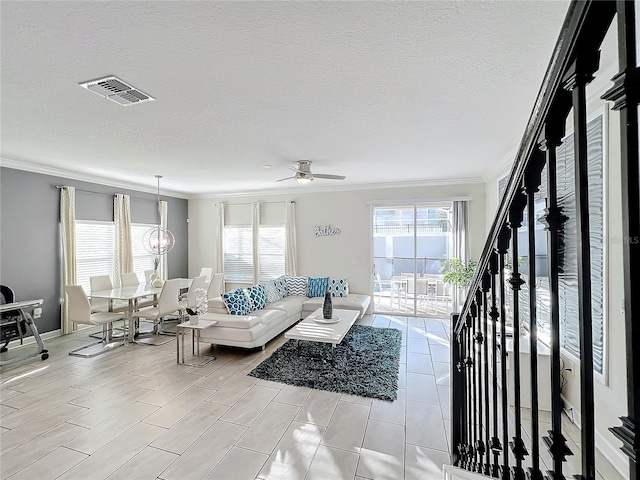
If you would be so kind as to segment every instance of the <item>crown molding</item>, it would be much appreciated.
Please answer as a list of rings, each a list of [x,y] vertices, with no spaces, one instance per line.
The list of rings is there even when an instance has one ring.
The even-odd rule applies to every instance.
[[[443,186],[474,184],[483,184],[487,182],[481,177],[464,177],[460,178],[450,178],[418,181],[356,184],[322,186],[314,187],[304,186],[279,190],[259,190],[240,192],[229,192],[198,194],[190,195],[188,199],[215,199],[261,196],[295,195],[311,193],[323,193],[385,189],[402,188]]]
[[[517,154],[519,146],[518,144],[511,149],[497,162],[489,169],[485,173],[482,178],[483,178],[484,183],[488,183],[490,181],[495,177],[499,175],[512,166]]]
[[[35,173],[91,183],[141,192],[155,194],[157,194],[157,186],[152,186],[129,182],[116,180],[106,177],[95,175],[48,166],[15,160],[4,157],[0,157],[0,167],[3,167]],[[167,190],[163,188],[161,194],[165,196],[184,199],[188,199],[188,195],[182,192]]]
[[[256,190],[237,192],[216,192],[197,194],[162,189],[162,195],[184,199],[211,199],[249,197],[258,195],[262,196],[297,195],[311,193],[322,193],[386,189],[445,186],[472,184],[483,184],[487,181],[482,177],[455,177],[450,178],[403,182],[394,182],[315,186],[306,185],[283,189],[271,190]],[[111,178],[63,169],[58,167],[49,166],[0,157],[0,167],[9,168],[85,182],[148,193],[157,194],[157,187],[131,182],[116,180]]]

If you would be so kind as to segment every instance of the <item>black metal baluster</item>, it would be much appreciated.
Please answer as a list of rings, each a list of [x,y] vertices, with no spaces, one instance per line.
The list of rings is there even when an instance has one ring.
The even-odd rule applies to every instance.
[[[513,345],[514,363],[514,400],[515,420],[514,425],[515,435],[510,446],[517,463],[513,469],[513,477],[517,480],[524,480],[524,471],[522,467],[522,461],[528,453],[522,439],[521,425],[522,421],[521,410],[520,373],[520,310],[519,293],[524,281],[519,271],[518,230],[522,224],[524,207],[526,203],[526,197],[521,188],[514,198],[509,214],[509,226],[511,230],[512,248],[512,274],[509,280],[513,293]]]
[[[466,466],[467,470],[471,470],[473,467],[473,415],[471,401],[471,395],[473,395],[473,389],[471,385],[471,337],[470,316],[467,314],[465,324],[465,345],[466,349],[464,359],[464,369],[466,378],[467,410],[467,431],[466,454],[467,462]]]
[[[461,338],[456,332],[459,316],[457,313],[451,313],[451,347],[450,351],[451,359],[451,420],[452,430],[451,441],[452,465],[461,467],[462,458],[461,458],[463,438],[463,431],[465,427],[464,400],[464,381],[462,373],[461,346]]]
[[[470,470],[472,465],[472,426],[471,397],[472,393],[470,377],[470,353],[469,342],[470,338],[469,315],[467,315],[465,319],[465,326],[463,331],[464,335],[464,348],[463,363],[465,383],[465,393],[466,423],[465,454],[465,468]]]
[[[539,189],[541,182],[541,173],[545,163],[544,153],[540,150],[535,150],[525,175],[524,185],[527,196],[527,213],[528,241],[529,279],[528,283],[529,295],[530,365],[531,389],[531,467],[528,472],[529,480],[542,480],[542,473],[540,469],[539,428],[538,395],[537,327],[536,252],[536,241],[535,194]]]
[[[622,187],[623,262],[627,367],[627,395],[628,417],[620,417],[623,425],[610,428],[613,434],[623,443],[622,450],[630,459],[629,466],[630,480],[638,479],[637,462],[640,457],[640,443],[636,432],[636,424],[640,418],[640,329],[640,325],[637,320],[640,313],[640,290],[637,274],[640,270],[640,167],[638,117],[638,105],[640,101],[640,69],[637,65],[635,9],[634,2],[617,1],[617,10],[619,66],[620,72],[613,79],[614,85],[602,98],[615,102],[612,109],[620,111],[621,139]]]
[[[556,146],[560,144],[560,140],[564,133],[564,115],[568,109],[566,96],[558,98],[556,106],[557,111],[549,114],[550,119],[546,125],[545,138],[541,147],[546,150],[547,162],[547,207],[545,211],[544,221],[548,235],[548,272],[549,280],[551,344],[550,349],[552,429],[544,440],[553,460],[552,470],[548,473],[550,479],[557,480],[565,479],[562,473],[565,456],[572,454],[562,433],[561,419],[563,403],[561,397],[560,350],[559,293],[558,281],[560,265],[559,252],[559,233],[568,218],[563,213],[557,202],[556,161]],[[564,109],[560,106],[564,99]]]
[[[474,380],[477,380],[476,400],[477,412],[477,433],[475,446],[476,454],[476,471],[480,473],[484,472],[483,465],[483,457],[485,449],[483,439],[483,429],[484,425],[483,412],[482,393],[483,377],[482,373],[483,363],[483,354],[482,350],[484,339],[480,317],[483,310],[483,295],[481,290],[477,288],[475,296],[477,308],[477,314],[473,324],[478,326],[474,336],[476,359],[474,363]]]
[[[589,214],[589,196],[587,128],[586,86],[594,78],[593,73],[598,69],[599,59],[599,50],[592,50],[578,56],[570,68],[564,84],[565,89],[572,91],[573,103],[576,210],[578,293],[580,353],[581,401],[581,443],[582,475],[575,477],[587,480],[595,480],[595,422],[593,408],[594,402],[593,365],[591,268]]]
[[[503,451],[502,479],[508,479],[510,475],[509,466],[509,441],[508,418],[508,393],[507,360],[508,356],[507,347],[506,318],[505,281],[504,275],[505,259],[509,246],[510,230],[505,226],[503,226],[498,237],[497,250],[499,261],[499,267],[498,274],[499,278],[500,310],[500,335],[501,369],[501,393],[502,415]]]
[[[491,276],[488,271],[485,271],[482,277],[483,307],[483,322],[484,344],[484,385],[485,407],[486,416],[485,443],[484,445],[486,458],[483,473],[490,476],[491,470],[491,454],[490,431],[490,386],[489,353],[488,348],[489,344],[488,317],[489,310],[488,293],[491,287]]]
[[[490,316],[492,320],[492,380],[493,388],[492,403],[493,423],[492,436],[490,444],[491,451],[493,452],[493,462],[491,466],[491,475],[497,478],[499,474],[499,456],[502,450],[502,446],[498,436],[498,409],[497,376],[497,322],[499,315],[497,305],[496,275],[498,274],[498,254],[494,251],[491,255],[489,262],[489,269],[491,280],[491,307]]]
[[[476,364],[477,357],[475,345],[476,331],[475,327],[478,309],[477,303],[474,299],[470,310],[471,314],[470,319],[469,343],[470,359],[469,367],[470,387],[471,393],[470,397],[471,405],[471,421],[473,426],[470,446],[472,454],[472,463],[470,469],[472,471],[476,471],[478,463],[476,446],[478,437],[477,432],[477,424],[478,420],[477,415],[477,399]]]

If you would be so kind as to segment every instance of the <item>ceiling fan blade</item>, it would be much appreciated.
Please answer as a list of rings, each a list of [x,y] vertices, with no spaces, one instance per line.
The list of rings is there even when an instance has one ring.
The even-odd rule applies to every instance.
[[[279,182],[291,179],[295,179],[295,176],[291,176],[293,177],[288,177],[276,180],[276,182]]]
[[[347,177],[340,175],[320,174],[314,174],[316,173],[313,174],[314,178],[334,179],[339,180],[343,180]]]
[[[297,173],[304,173],[304,172],[295,167],[289,165],[286,167],[293,171]]]

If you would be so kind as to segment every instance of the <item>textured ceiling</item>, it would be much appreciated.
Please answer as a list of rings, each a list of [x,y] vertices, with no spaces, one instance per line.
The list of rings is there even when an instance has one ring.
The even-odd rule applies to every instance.
[[[346,181],[314,180],[313,187],[398,182],[431,182],[484,177],[503,165],[510,151],[519,143],[568,7],[567,1],[293,2],[5,2],[1,2],[1,156],[6,166],[20,162],[154,188],[154,174],[163,174],[162,190],[194,194],[262,191],[298,187],[296,181],[274,182],[291,174],[287,167],[299,159],[312,159],[314,172],[347,175]],[[112,74],[155,97],[157,101],[124,108],[80,87],[77,83]]]

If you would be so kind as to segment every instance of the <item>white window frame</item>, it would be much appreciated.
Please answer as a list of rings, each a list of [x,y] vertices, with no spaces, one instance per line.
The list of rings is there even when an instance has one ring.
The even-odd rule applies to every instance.
[[[285,240],[286,236],[285,225],[261,225],[257,229],[250,225],[224,225],[224,261],[225,281],[229,283],[246,284],[254,284],[256,280],[261,281],[273,279],[285,274]],[[269,252],[264,243],[274,238],[268,234],[277,229],[283,233],[280,239],[282,249],[281,253]],[[244,230],[246,236],[242,241],[243,248],[237,249],[238,243],[238,235],[242,234]],[[257,255],[259,262],[259,271],[257,276],[254,268],[254,259]],[[230,257],[235,255],[241,257],[235,263]],[[274,268],[274,264],[281,265],[281,269]],[[242,262],[243,269],[239,268],[238,262]],[[254,242],[254,235],[258,235],[257,242]],[[234,229],[237,233],[232,237]]]

